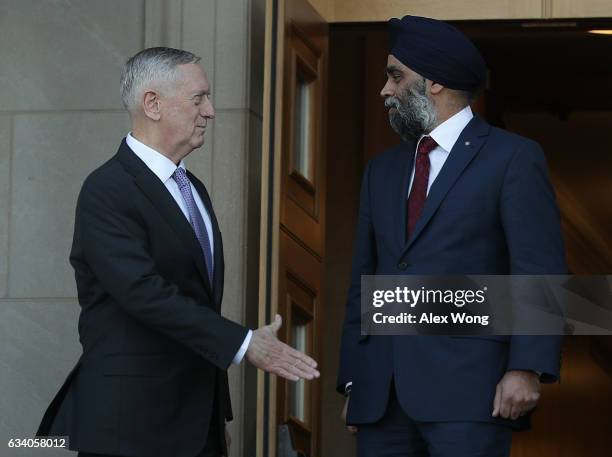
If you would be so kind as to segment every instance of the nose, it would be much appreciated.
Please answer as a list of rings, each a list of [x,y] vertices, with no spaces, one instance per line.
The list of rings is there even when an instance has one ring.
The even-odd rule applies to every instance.
[[[207,97],[206,96],[204,104],[203,102],[202,104],[202,108],[201,113],[202,116],[208,119],[214,119],[215,115],[215,111],[211,100]]]
[[[389,78],[387,80],[383,88],[382,88],[380,93],[381,97],[386,98],[394,95],[394,93],[392,89],[392,83]]]

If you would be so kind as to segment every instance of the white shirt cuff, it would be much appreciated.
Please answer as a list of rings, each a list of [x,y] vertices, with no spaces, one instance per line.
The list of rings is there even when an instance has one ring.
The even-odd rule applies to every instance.
[[[232,361],[233,362],[231,363],[236,365],[240,364],[248,348],[252,335],[252,330],[249,330],[241,346]]]

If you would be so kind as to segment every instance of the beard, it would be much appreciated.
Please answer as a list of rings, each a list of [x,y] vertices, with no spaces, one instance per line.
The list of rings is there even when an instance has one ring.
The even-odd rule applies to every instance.
[[[418,80],[409,87],[404,90],[399,96],[394,96],[388,97],[385,101],[385,108],[396,108],[395,112],[389,112],[389,118],[390,124],[394,131],[405,141],[418,139],[422,135],[431,132],[435,126],[437,121],[437,116],[434,104],[427,96],[425,79],[423,78]]]

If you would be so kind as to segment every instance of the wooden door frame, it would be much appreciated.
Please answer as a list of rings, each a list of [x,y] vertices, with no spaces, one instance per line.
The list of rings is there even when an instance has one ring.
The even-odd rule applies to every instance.
[[[282,200],[284,172],[283,165],[283,144],[286,131],[283,112],[287,109],[285,98],[291,95],[283,91],[291,91],[286,86],[286,59],[290,58],[285,48],[289,45],[286,30],[287,26],[286,13],[293,14],[293,10],[286,6],[286,0],[266,0],[266,16],[262,137],[261,213],[260,230],[260,261],[258,325],[267,325],[279,310],[279,291],[283,284],[280,275],[285,273],[281,270],[281,226],[287,223],[287,214],[283,215],[282,211],[287,209],[287,199]],[[275,377],[259,371],[257,375],[257,406],[256,455],[262,457],[275,457],[277,453],[277,426],[279,419],[277,405],[278,397],[282,390]],[[316,256],[324,256],[324,243],[321,237],[313,239],[306,237],[303,246],[308,246]],[[319,160],[325,161],[325,125],[316,134],[322,150]],[[325,177],[320,164],[316,167],[321,174],[313,183],[315,195],[322,190],[324,196],[324,182],[316,182]],[[324,224],[324,210],[319,214],[319,197],[315,197],[316,221]],[[317,89],[324,93],[327,89],[325,80]],[[327,63],[325,59],[320,69],[324,74],[327,70]],[[320,395],[313,393],[314,398],[320,400]],[[320,385],[312,392],[319,392]],[[300,239],[305,233],[297,233]],[[290,325],[291,321],[283,324]],[[324,104],[319,107],[325,109]]]
[[[261,215],[260,230],[260,241],[259,316],[258,323],[260,327],[270,322],[277,311],[278,294],[279,250],[280,233],[276,229],[280,224],[280,203],[282,138],[280,134],[282,127],[282,117],[277,114],[282,113],[283,95],[283,53],[278,51],[284,48],[284,34],[278,32],[283,25],[284,12],[284,0],[266,0],[266,14],[262,137]],[[257,377],[257,404],[256,457],[276,457],[276,401],[277,393],[276,378],[259,370]]]

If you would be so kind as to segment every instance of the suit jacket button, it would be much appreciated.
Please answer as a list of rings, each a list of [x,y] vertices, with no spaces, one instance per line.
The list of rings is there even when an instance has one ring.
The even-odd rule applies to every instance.
[[[408,266],[408,263],[404,262],[402,262],[398,264],[398,268],[401,270],[406,270]]]

